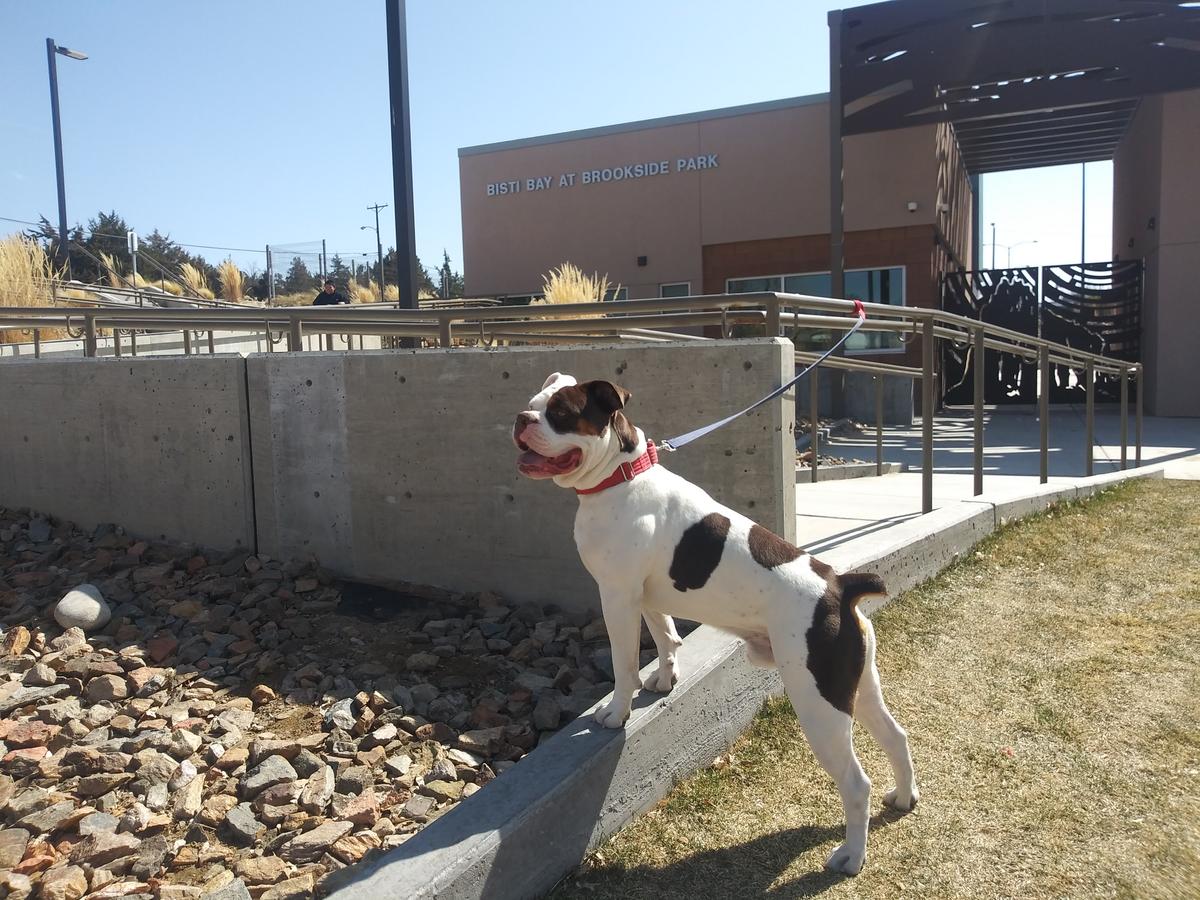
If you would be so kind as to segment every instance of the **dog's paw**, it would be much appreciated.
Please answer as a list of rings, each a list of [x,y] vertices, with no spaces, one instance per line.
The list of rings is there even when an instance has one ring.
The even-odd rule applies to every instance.
[[[920,795],[915,783],[909,791],[903,792],[897,787],[888,790],[884,795],[883,800],[886,805],[902,812],[911,811],[918,803]]]
[[[595,721],[604,727],[615,729],[621,728],[630,716],[630,707],[621,705],[614,702],[601,707],[594,715]]]
[[[658,669],[644,681],[643,685],[646,690],[657,693],[669,693],[678,681],[678,667],[665,667],[660,665]]]
[[[826,861],[825,866],[828,870],[849,875],[857,875],[861,870],[865,860],[865,848],[854,849],[845,844],[836,849]]]

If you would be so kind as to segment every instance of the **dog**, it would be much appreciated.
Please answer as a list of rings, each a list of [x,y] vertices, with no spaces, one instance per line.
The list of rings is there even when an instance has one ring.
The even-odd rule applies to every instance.
[[[572,376],[554,372],[517,416],[512,433],[520,473],[532,479],[549,479],[579,495],[574,535],[582,562],[597,583],[612,651],[614,686],[612,699],[593,716],[602,727],[621,728],[628,718],[638,684],[640,620],[644,619],[658,651],[658,667],[643,685],[648,691],[668,693],[680,678],[678,652],[682,643],[671,616],[705,623],[745,639],[749,662],[781,670],[786,690],[816,758],[834,780],[843,800],[847,839],[826,860],[828,869],[856,875],[864,863],[871,786],[852,748],[852,722],[857,718],[886,750],[897,784],[885,794],[884,803],[905,812],[919,799],[907,736],[884,704],[875,659],[875,635],[870,622],[856,609],[860,599],[887,593],[880,577],[869,574],[842,574],[740,514],[716,502],[704,490],[658,464],[656,448],[624,413],[631,392],[604,380],[579,383]]]

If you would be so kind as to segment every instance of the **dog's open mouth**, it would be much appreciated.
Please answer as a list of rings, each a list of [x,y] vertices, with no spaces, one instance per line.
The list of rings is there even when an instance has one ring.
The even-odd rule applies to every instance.
[[[525,476],[533,478],[548,478],[569,473],[579,466],[582,455],[582,450],[578,448],[573,448],[565,453],[555,457],[546,457],[532,450],[523,442],[517,442],[522,452],[518,458],[517,463],[518,470]]]

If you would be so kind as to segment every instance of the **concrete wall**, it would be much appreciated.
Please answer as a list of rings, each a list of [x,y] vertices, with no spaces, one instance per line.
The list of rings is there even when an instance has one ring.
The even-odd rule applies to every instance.
[[[1146,264],[1141,353],[1147,366],[1146,401],[1150,414],[1168,416],[1200,416],[1200,397],[1194,389],[1195,378],[1192,361],[1200,338],[1200,182],[1195,176],[1196,147],[1200,145],[1200,90],[1144,98],[1114,158],[1113,251],[1123,259],[1142,257]]]
[[[688,281],[700,293],[703,246],[804,235],[829,235],[829,113],[827,96],[823,94],[460,150],[460,181],[467,290],[474,296],[539,292],[543,272],[567,260],[627,287],[632,298],[657,296],[660,284]],[[844,139],[846,229],[852,231],[934,225],[938,185],[935,126],[923,126]],[[669,163],[669,174],[583,185],[584,171],[658,161]],[[715,154],[717,168],[677,171],[677,160]],[[518,192],[489,195],[488,184],[517,182]],[[539,178],[548,186],[529,191],[529,180]],[[918,202],[917,212],[907,211],[908,200]],[[574,184],[563,184],[563,175],[575,175]]]
[[[99,523],[118,523],[137,535],[179,539],[214,548],[253,545],[254,537],[244,360],[233,355],[179,358],[97,359],[16,361],[0,367],[0,408],[4,415],[0,438],[0,504],[10,507],[29,507],[91,527]]]
[[[513,419],[553,370],[588,378],[607,378],[633,391],[628,416],[652,438],[671,437],[745,407],[788,378],[793,369],[790,342],[763,339],[645,346],[617,345],[579,349],[470,350],[252,356],[247,360],[260,550],[276,558],[311,553],[333,570],[376,581],[410,581],[461,590],[494,589],[514,599],[553,602],[565,607],[599,606],[594,583],[579,562],[572,535],[576,498],[549,482],[528,480],[517,474],[510,433]],[[708,489],[715,497],[785,536],[794,536],[794,414],[790,394],[677,453],[665,456],[663,463]]]

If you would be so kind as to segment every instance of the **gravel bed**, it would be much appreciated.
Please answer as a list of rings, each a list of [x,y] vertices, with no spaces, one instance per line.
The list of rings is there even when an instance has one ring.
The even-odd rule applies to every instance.
[[[531,604],[511,604],[493,593],[459,594],[413,586],[392,590],[339,582],[312,561],[278,561],[241,552],[211,554],[181,545],[135,539],[114,525],[88,531],[22,510],[0,512],[0,898],[280,898],[313,896],[328,873],[398,845],[509,769],[548,735],[611,691],[611,659],[602,620]]]

